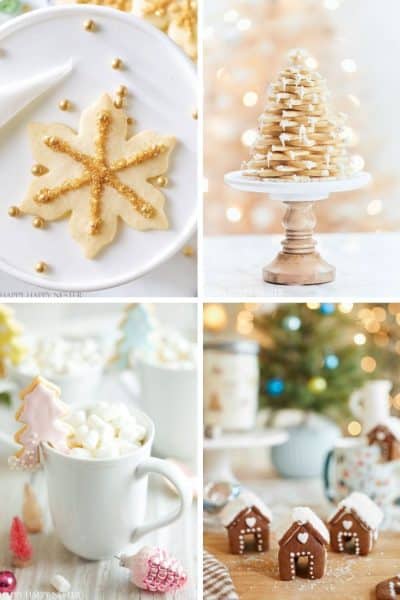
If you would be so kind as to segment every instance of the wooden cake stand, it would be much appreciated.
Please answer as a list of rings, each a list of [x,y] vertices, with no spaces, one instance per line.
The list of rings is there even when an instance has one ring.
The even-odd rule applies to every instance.
[[[236,171],[225,174],[225,182],[233,188],[246,191],[269,194],[271,200],[283,202],[287,208],[283,221],[283,225],[285,229],[285,238],[282,242],[283,249],[273,261],[263,269],[263,281],[276,284],[299,285],[318,284],[332,282],[335,277],[335,267],[327,263],[316,250],[316,242],[313,237],[316,221],[313,208],[316,201],[326,200],[330,193],[355,190],[365,186],[370,182],[371,176],[365,172],[343,179],[298,182],[282,181],[269,179],[265,180],[253,178],[243,175],[243,171]]]

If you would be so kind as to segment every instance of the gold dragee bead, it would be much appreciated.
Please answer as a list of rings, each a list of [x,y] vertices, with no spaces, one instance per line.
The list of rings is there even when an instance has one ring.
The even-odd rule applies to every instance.
[[[8,210],[8,212],[9,216],[14,217],[20,216],[20,209],[16,206],[10,206]]]
[[[194,256],[195,252],[195,250],[192,245],[188,245],[183,248],[182,252],[185,257],[190,257]]]
[[[111,64],[112,68],[115,69],[121,69],[123,66],[123,62],[121,58],[114,58]]]
[[[198,120],[198,111],[196,110],[195,109],[192,113],[192,117],[194,120]]]
[[[127,123],[128,125],[132,125],[134,123],[134,119],[131,117],[127,117]]]
[[[32,222],[33,227],[38,228],[40,228],[39,229],[44,227],[45,223],[44,219],[43,219],[40,217],[34,217],[33,221]]]
[[[69,100],[68,99],[64,99],[60,101],[58,106],[60,110],[65,111],[69,110],[71,108],[71,104]]]
[[[47,271],[48,270],[48,266],[46,262],[42,261],[40,261],[36,263],[35,268],[36,272],[41,273],[43,273]]]
[[[118,96],[118,97],[114,99],[113,103],[114,105],[117,109],[121,109],[123,107],[124,101],[122,97]]]
[[[128,90],[126,86],[124,85],[120,85],[117,90],[117,95],[124,96],[126,96],[128,94]]]
[[[168,178],[164,176],[158,176],[156,180],[158,186],[162,187],[166,187],[168,184]]]
[[[48,172],[48,168],[43,165],[39,164],[34,164],[31,169],[31,173],[36,176],[40,176]]]
[[[86,20],[84,23],[84,29],[91,32],[95,31],[96,27],[96,25],[94,21],[90,19],[91,20]]]

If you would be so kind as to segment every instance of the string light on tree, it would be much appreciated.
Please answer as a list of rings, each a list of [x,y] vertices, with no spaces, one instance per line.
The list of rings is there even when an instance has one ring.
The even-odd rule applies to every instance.
[[[212,331],[217,332],[221,331],[226,328],[228,321],[227,314],[225,308],[220,304],[208,304],[204,306],[203,317],[204,325],[205,329]]]
[[[299,317],[295,316],[289,316],[284,319],[283,324],[284,328],[290,331],[297,331],[300,329],[301,325],[301,320]]]
[[[285,388],[285,384],[283,380],[279,378],[274,378],[269,380],[266,384],[266,389],[265,387],[267,394],[268,394],[272,396],[278,396],[282,394]]]
[[[307,385],[308,388],[312,393],[319,394],[323,392],[327,389],[327,382],[325,378],[318,376],[314,377],[312,377],[309,381]]]
[[[336,369],[339,365],[339,359],[337,355],[333,354],[330,354],[325,357],[324,363],[325,367],[331,370],[332,370]]]
[[[357,421],[352,421],[348,424],[347,428],[348,432],[351,436],[357,436],[361,434],[362,428],[361,424]]]
[[[332,303],[322,303],[320,306],[320,312],[324,315],[332,315],[335,311],[335,305]]]

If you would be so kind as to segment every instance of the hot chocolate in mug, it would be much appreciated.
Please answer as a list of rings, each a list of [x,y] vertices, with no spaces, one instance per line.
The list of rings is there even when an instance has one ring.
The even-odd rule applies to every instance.
[[[336,504],[355,491],[364,493],[377,503],[383,509],[392,504],[400,495],[400,485],[398,464],[393,462],[380,463],[381,456],[380,449],[377,445],[369,446],[366,438],[348,438],[344,437],[337,440],[333,449],[328,453],[324,468],[324,476],[325,496],[332,502]]]
[[[147,434],[144,443],[133,452],[119,457],[103,459],[77,458],[62,453],[43,443],[41,449],[48,492],[49,504],[55,531],[64,546],[72,552],[86,559],[95,560],[107,559],[120,552],[149,532],[167,525],[178,519],[191,504],[191,493],[189,485],[179,469],[165,461],[150,456],[155,433],[154,425],[148,417],[139,411],[134,411],[135,416],[138,422],[146,427]],[[158,519],[144,523],[147,501],[148,473],[156,473],[168,479],[175,487],[179,496],[176,509]]]

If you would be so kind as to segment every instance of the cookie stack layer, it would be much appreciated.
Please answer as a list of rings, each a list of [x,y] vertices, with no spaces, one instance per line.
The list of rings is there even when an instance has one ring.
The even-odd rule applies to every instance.
[[[315,62],[305,50],[294,50],[289,55],[289,65],[281,71],[276,82],[271,84],[265,110],[259,118],[257,137],[252,147],[250,160],[242,165],[244,175],[261,178],[270,178],[297,181],[307,181],[317,178],[329,179],[346,177],[355,173],[356,169],[347,151],[347,130],[345,123],[346,116],[340,113],[335,116],[328,101],[329,93],[325,80],[312,68]]]

